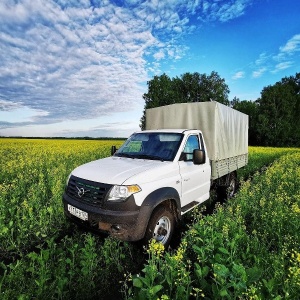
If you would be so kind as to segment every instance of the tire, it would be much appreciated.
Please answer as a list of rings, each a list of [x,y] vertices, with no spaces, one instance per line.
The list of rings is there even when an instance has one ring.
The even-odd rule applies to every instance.
[[[230,174],[229,183],[229,184],[226,189],[226,199],[231,199],[234,195],[236,191],[237,187],[237,182],[236,173],[234,172]]]
[[[175,224],[175,218],[173,214],[170,210],[170,209],[164,206],[160,206],[155,209],[150,218],[147,228],[145,236],[145,241],[147,242],[152,238],[161,243],[164,245],[165,249],[169,246],[174,230]]]

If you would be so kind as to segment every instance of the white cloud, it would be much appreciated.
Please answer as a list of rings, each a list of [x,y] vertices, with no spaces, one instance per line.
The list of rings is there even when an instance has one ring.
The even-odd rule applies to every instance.
[[[240,71],[236,73],[235,73],[232,78],[233,79],[235,80],[240,79],[245,77],[245,72],[244,71]]]
[[[139,131],[138,125],[132,121],[132,116],[127,117],[116,113],[119,121],[115,122],[108,116],[104,116],[100,118],[90,119],[69,120],[63,121],[53,124],[45,124],[41,125],[35,124],[22,124],[16,123],[13,127],[9,124],[1,129],[1,122],[0,124],[0,135],[9,136],[25,136],[48,137],[57,137],[61,136],[72,137],[84,136],[99,137],[127,137],[135,131]]]
[[[280,47],[280,51],[281,53],[292,54],[296,52],[300,51],[300,34],[296,34],[298,35],[294,35],[284,46]]]
[[[276,73],[283,70],[287,69],[293,66],[295,64],[292,60],[296,53],[300,51],[300,34],[297,34],[290,38],[285,45],[280,47],[277,55],[273,56],[273,60],[277,63],[276,64],[273,68],[273,69],[272,73]]]
[[[187,52],[189,48],[182,43],[182,38],[197,27],[189,25],[189,16],[195,14],[204,20],[215,20],[225,22],[243,14],[251,0],[237,0],[227,3],[212,1],[188,0],[181,2],[174,0],[158,1],[125,0],[118,4],[105,0],[92,5],[88,0],[18,0],[2,0],[0,4],[0,62],[1,74],[0,107],[4,111],[16,111],[19,105],[30,109],[29,117],[23,119],[28,122],[53,123],[65,120],[91,119],[119,112],[132,110],[132,107],[141,106],[144,87],[151,71],[156,74],[160,72],[160,63],[164,60],[173,61],[181,59]]]
[[[275,69],[271,72],[275,73],[289,68],[293,65],[293,62],[291,61],[287,61],[279,63],[275,66]]]
[[[29,12],[27,8],[22,3],[18,3],[14,5],[12,5],[8,2],[0,2],[0,17],[3,21],[10,22],[20,23],[26,21],[29,17]]]
[[[258,78],[262,76],[267,70],[267,68],[263,67],[257,70],[253,71],[252,76],[254,78]]]
[[[265,64],[268,60],[270,57],[266,54],[268,53],[264,52],[260,54],[258,59],[255,61],[255,65],[259,66]]]
[[[153,55],[155,59],[159,61],[160,60],[166,57],[165,56],[165,55],[163,50],[161,49],[160,48],[159,52],[158,52]]]
[[[300,51],[300,33],[290,38],[284,46],[279,47],[278,53],[276,55],[272,55],[265,52],[261,53],[256,61],[251,66],[256,69],[252,73],[252,78],[258,78],[260,77],[269,70],[272,73],[276,73],[287,69],[293,66],[294,62],[292,59],[297,52]]]
[[[1,122],[0,121],[0,126],[1,128],[1,123],[31,123],[38,121],[41,117],[46,117],[49,113],[46,111],[41,110],[37,109],[32,109],[28,107],[14,103],[14,104],[10,106],[4,110],[0,109],[0,118]],[[0,108],[3,103],[2,104],[0,100]]]
[[[285,45],[280,47],[279,50],[278,54],[273,57],[273,59],[277,62],[283,62],[290,59],[293,56],[298,52],[300,51],[300,34],[296,34],[298,35],[294,35],[291,39],[289,39]]]
[[[212,20],[214,21],[227,22],[231,20],[239,17],[244,14],[246,9],[253,2],[250,0],[235,0],[223,2],[221,1],[217,1],[205,0],[201,3],[198,4],[202,7],[202,14],[200,13],[199,19],[210,21]],[[195,10],[195,7],[192,8]]]
[[[112,5],[108,4],[99,10],[100,14],[95,13],[91,9],[83,8],[66,9],[67,13],[50,1],[45,1],[44,6],[38,1],[32,7],[28,1],[23,1],[23,11],[32,10],[32,15],[22,19],[29,23],[22,30],[14,29],[1,33],[0,39],[1,47],[7,50],[0,53],[1,59],[0,65],[2,70],[0,77],[3,84],[9,86],[13,93],[3,97],[8,101],[17,100],[34,109],[49,110],[47,117],[56,121],[62,118],[92,117],[100,112],[103,114],[108,113],[111,108],[121,111],[141,99],[142,91],[139,83],[147,81],[147,73],[145,69],[144,50],[155,45],[157,40],[146,26],[139,26],[143,21],[133,19],[129,11],[119,9],[117,13]],[[36,18],[35,22],[30,22],[29,18]],[[76,106],[81,106],[80,112]],[[105,14],[105,18],[99,20]],[[115,105],[119,102],[123,105]]]
[[[3,111],[8,111],[8,112],[19,108],[23,105],[20,103],[9,101],[1,100],[0,98],[0,112]]]

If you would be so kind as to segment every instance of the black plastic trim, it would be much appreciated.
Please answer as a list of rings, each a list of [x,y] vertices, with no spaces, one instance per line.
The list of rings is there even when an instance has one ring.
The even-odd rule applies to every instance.
[[[145,199],[143,203],[143,206],[148,206],[152,207],[152,210],[161,203],[165,201],[170,199],[175,200],[177,208],[181,207],[180,201],[180,197],[176,189],[171,187],[165,187],[156,190],[149,194]]]
[[[139,216],[140,212],[140,207],[136,205],[133,196],[129,197],[125,202],[121,204],[120,202],[109,205],[105,208],[91,206],[70,197],[64,192],[63,199],[65,215],[73,222],[96,231],[108,233],[116,236],[122,240],[135,241],[143,238],[142,232],[141,228],[137,226],[137,220]],[[68,204],[73,206],[88,213],[88,221],[83,221],[76,217],[69,213],[68,208],[67,208]],[[122,226],[120,232],[113,232],[112,227],[116,225]],[[102,230],[99,226],[100,223],[105,224],[106,229]],[[122,206],[122,210],[120,210],[120,205]]]
[[[102,208],[89,205],[71,197],[66,193],[64,193],[63,198],[65,215],[72,221],[86,227],[90,228],[94,231],[104,231],[99,228],[99,222],[107,225],[107,229],[105,232],[115,236],[122,240],[135,241],[142,239],[144,237],[147,226],[152,213],[155,208],[166,200],[174,200],[177,207],[178,216],[180,217],[180,198],[176,189],[169,187],[161,188],[149,194],[145,199],[141,207],[136,205],[135,202],[134,195],[131,195],[126,201],[114,203],[106,200]],[[69,204],[88,213],[88,221],[83,221],[75,217],[68,212],[67,205]],[[119,233],[112,229],[115,225],[119,225],[122,229]]]

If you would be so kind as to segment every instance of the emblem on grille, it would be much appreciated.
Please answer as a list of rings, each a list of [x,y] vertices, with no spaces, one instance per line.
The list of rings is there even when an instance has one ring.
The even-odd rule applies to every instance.
[[[90,191],[89,190],[85,190],[82,186],[82,188],[80,188],[76,186],[77,190],[77,193],[80,198],[86,193]]]

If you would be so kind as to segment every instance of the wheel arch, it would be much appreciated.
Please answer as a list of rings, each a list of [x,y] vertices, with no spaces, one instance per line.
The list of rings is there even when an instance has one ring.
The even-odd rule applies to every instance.
[[[143,236],[145,235],[148,224],[151,217],[155,209],[159,207],[164,206],[171,210],[174,215],[176,223],[180,220],[181,216],[181,206],[180,197],[176,189],[169,187],[165,187],[156,190],[150,193],[145,199],[142,204],[140,211],[138,222],[139,226],[142,226],[143,230]]]
[[[215,183],[216,184],[217,192],[221,197],[225,199],[229,199],[233,197],[234,193],[236,192],[237,186],[237,170],[235,170],[217,179]],[[234,186],[232,186],[232,179],[234,182]],[[230,191],[230,188],[233,188],[233,191]]]
[[[166,206],[171,209],[174,214],[175,214],[176,220],[181,217],[181,204],[180,197],[176,189],[169,187],[164,187],[166,188],[161,188],[150,193],[145,199],[141,207],[146,206],[152,207],[151,215],[155,209],[159,206]]]
[[[231,178],[234,177],[232,178],[237,178],[237,170],[235,170],[219,178],[215,181],[216,185],[220,187],[229,185],[230,183]]]

